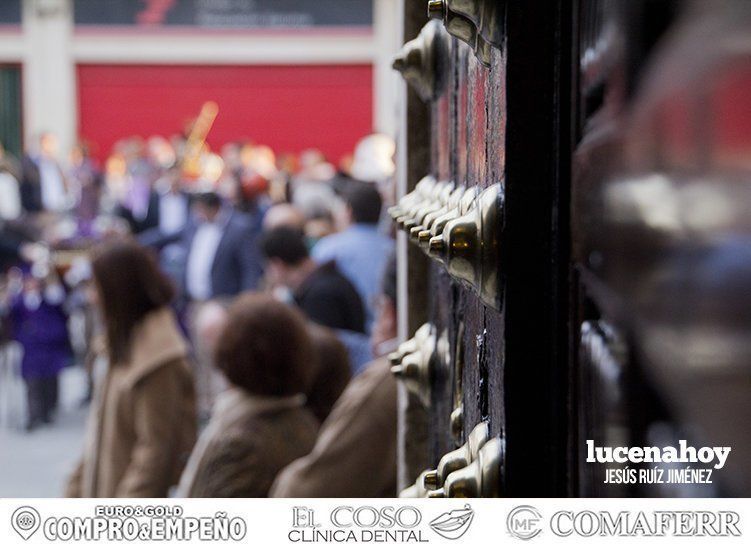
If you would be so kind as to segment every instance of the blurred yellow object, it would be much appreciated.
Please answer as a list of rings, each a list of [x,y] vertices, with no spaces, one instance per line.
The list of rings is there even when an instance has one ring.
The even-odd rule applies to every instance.
[[[203,174],[201,160],[206,138],[218,114],[219,108],[217,104],[211,101],[204,103],[199,114],[194,123],[185,146],[185,153],[182,160],[182,171],[185,177],[189,179],[198,179]]]

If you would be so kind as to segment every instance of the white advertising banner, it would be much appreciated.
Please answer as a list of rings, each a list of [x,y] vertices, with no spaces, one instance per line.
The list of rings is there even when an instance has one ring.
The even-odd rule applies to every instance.
[[[448,543],[487,544],[493,542],[577,543],[582,542],[630,542],[647,536],[660,543],[713,542],[749,542],[745,527],[751,517],[751,499],[455,499],[433,500],[275,499],[126,500],[0,499],[0,542],[4,544],[41,544],[52,542],[112,543],[118,542],[243,543],[280,544],[299,543]]]

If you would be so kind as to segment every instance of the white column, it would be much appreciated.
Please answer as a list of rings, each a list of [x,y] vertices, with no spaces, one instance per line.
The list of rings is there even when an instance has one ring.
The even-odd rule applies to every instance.
[[[66,158],[77,137],[77,103],[75,66],[71,50],[73,30],[72,0],[24,0],[23,5],[24,58],[23,73],[24,123],[25,140],[28,146],[42,132],[47,131],[55,133],[59,139],[61,156]]]
[[[398,115],[397,108],[399,75],[391,66],[393,58],[401,46],[401,0],[374,0],[374,33],[375,49],[374,72],[374,130],[395,138],[398,128]]]
[[[396,157],[396,201],[405,194],[407,189],[407,160],[408,150],[406,137],[407,131],[406,84],[398,73],[394,83],[393,103],[394,131],[397,146]],[[408,272],[407,261],[408,241],[405,233],[397,228],[397,330],[399,342],[404,342],[408,336],[408,311],[409,307],[408,292]],[[397,487],[398,492],[411,485],[408,473],[409,464],[406,453],[407,447],[407,437],[409,433],[407,415],[409,400],[404,386],[400,384],[398,391],[397,450]],[[396,0],[394,8],[398,13],[395,25],[397,29],[397,43],[401,41],[404,30],[404,2],[409,0]]]

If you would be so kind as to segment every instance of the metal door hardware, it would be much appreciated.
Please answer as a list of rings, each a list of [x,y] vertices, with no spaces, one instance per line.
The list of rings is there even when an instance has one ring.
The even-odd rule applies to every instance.
[[[392,64],[393,68],[401,73],[408,84],[415,90],[422,100],[427,101],[434,100],[440,96],[446,87],[446,75],[444,66],[448,57],[448,41],[440,23],[436,21],[431,21],[425,25],[416,38],[406,43],[395,57]]]
[[[440,182],[436,186],[434,194],[430,200],[426,200],[415,208],[412,216],[401,224],[402,228],[410,232],[414,228],[422,224],[428,214],[435,212],[446,206],[455,189],[454,182]]]
[[[422,345],[429,336],[431,332],[431,323],[425,323],[417,329],[413,337],[399,345],[399,347],[395,351],[388,354],[387,357],[392,365],[398,365],[406,355],[419,350]]]
[[[432,185],[430,192],[421,191],[408,201],[408,205],[403,208],[402,214],[397,216],[395,220],[400,227],[407,230],[416,225],[416,218],[426,207],[428,211],[438,209],[448,196],[453,186],[452,182],[440,181]]]
[[[449,274],[475,291],[485,304],[499,310],[501,306],[501,299],[498,279],[499,265],[500,233],[502,226],[503,194],[502,184],[498,183],[482,191],[471,208],[464,214],[446,223],[440,236],[431,237],[429,244],[429,254],[444,264]]]
[[[430,388],[432,348],[435,338],[431,336],[419,351],[406,355],[398,365],[392,366],[392,373],[404,383],[408,390],[418,395],[422,403],[426,406],[430,406]]]
[[[399,494],[399,498],[426,498],[429,490],[425,487],[424,482],[424,477],[428,470],[421,473],[416,480],[414,484],[402,490]]]
[[[432,237],[440,235],[442,233],[445,226],[450,220],[457,218],[471,209],[480,190],[476,185],[471,187],[466,188],[457,205],[448,209],[445,213],[435,218],[430,226],[429,230],[421,231],[418,236],[418,242],[421,248],[427,253],[429,249],[429,242]]]
[[[388,212],[394,220],[403,215],[415,204],[429,198],[436,183],[436,179],[429,175],[422,178],[415,186],[414,190],[401,197],[396,205],[389,207]]]
[[[442,487],[428,492],[428,498],[496,498],[500,496],[501,486],[501,468],[503,460],[503,441],[499,438],[494,438],[486,443],[479,451],[476,459],[466,466],[448,474]]]
[[[416,198],[411,200],[412,204],[403,214],[396,218],[397,224],[402,228],[408,231],[417,224],[417,218],[425,215],[440,208],[447,199],[453,188],[453,183],[445,181],[437,181],[433,187],[430,193],[426,195],[417,195],[422,198]]]
[[[459,402],[450,415],[450,428],[451,434],[455,442],[458,442],[461,436],[463,430],[464,424],[464,406],[463,402]]]
[[[467,441],[463,446],[444,455],[439,462],[437,468],[431,471],[427,471],[424,476],[424,484],[426,488],[433,490],[437,489],[443,485],[448,475],[467,466],[477,458],[480,450],[490,438],[490,429],[487,422],[482,422],[475,427],[469,435]]]
[[[453,188],[446,198],[444,203],[439,207],[423,214],[421,218],[418,217],[418,224],[410,229],[409,236],[412,242],[417,243],[418,241],[420,232],[428,231],[436,219],[444,215],[457,207],[466,189],[464,185]]]
[[[431,388],[438,365],[448,365],[450,360],[447,333],[445,329],[439,337],[432,327],[430,334],[421,341],[417,350],[403,356],[400,361],[391,368],[393,374],[402,381],[408,390],[417,395],[424,406],[429,406],[431,401]]]
[[[493,47],[501,49],[503,42],[503,23],[504,3],[499,0],[428,0],[428,17],[442,21],[448,33],[470,45],[479,61],[486,66],[491,66],[491,51]]]

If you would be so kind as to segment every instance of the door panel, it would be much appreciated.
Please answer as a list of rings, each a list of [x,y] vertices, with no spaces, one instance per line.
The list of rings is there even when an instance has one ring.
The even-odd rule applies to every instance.
[[[22,127],[21,72],[21,66],[6,65],[0,67],[0,139],[7,151],[15,156],[19,157],[23,149]]]
[[[730,0],[711,4],[664,0],[560,0],[545,10],[534,10],[525,2],[430,2],[442,22],[449,53],[433,69],[447,74],[446,91],[431,103],[431,121],[421,125],[431,136],[431,182],[415,190],[413,201],[424,207],[450,201],[440,183],[451,182],[467,189],[497,187],[496,214],[485,214],[481,199],[430,239],[427,256],[417,252],[424,274],[428,316],[437,340],[446,335],[450,349],[437,349],[428,385],[427,457],[437,472],[426,479],[435,497],[463,493],[497,493],[508,496],[737,496],[751,493],[751,442],[748,437],[751,294],[749,148],[751,144],[749,87],[751,8],[748,2]],[[713,485],[605,485],[605,469],[624,467],[587,463],[586,440],[601,446],[676,446],[680,438],[700,446],[732,445],[733,454]],[[502,296],[489,302],[486,285],[474,275],[479,255]],[[462,466],[486,463],[495,486],[472,480]],[[493,238],[476,235],[489,216],[494,222]],[[482,421],[487,424],[487,436],[472,433]],[[500,463],[486,462],[492,451]],[[477,16],[496,12],[496,19]]]

